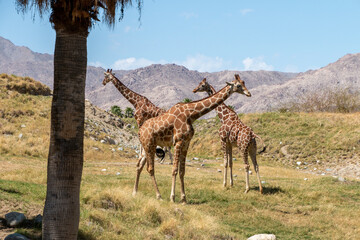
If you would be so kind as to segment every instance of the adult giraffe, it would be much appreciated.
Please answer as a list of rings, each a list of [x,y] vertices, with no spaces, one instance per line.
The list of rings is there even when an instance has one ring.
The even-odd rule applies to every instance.
[[[242,155],[245,166],[246,189],[245,193],[249,192],[249,170],[250,166],[248,162],[248,155],[249,153],[254,166],[258,181],[260,193],[264,192],[263,191],[260,179],[259,170],[256,158],[256,153],[257,147],[255,138],[259,139],[264,147],[261,152],[265,151],[266,147],[262,139],[254,133],[252,129],[241,122],[236,112],[223,103],[216,108],[216,111],[221,122],[221,126],[219,131],[224,157],[224,177],[223,186],[226,187],[227,177],[227,168],[229,164],[230,176],[230,186],[233,186],[233,179],[232,168],[233,164],[232,159],[232,148],[235,144],[239,149]],[[215,89],[204,79],[200,83],[193,91],[194,93],[199,92],[207,92],[209,96],[210,96],[216,93]],[[234,76],[241,81],[239,75]]]
[[[245,86],[244,82],[237,78],[235,80],[227,84],[222,90],[211,96],[198,101],[187,103],[179,103],[170,108],[167,112],[157,117],[152,118],[144,122],[139,131],[140,142],[144,148],[147,165],[147,169],[152,179],[156,192],[157,198],[162,198],[157,185],[154,172],[154,158],[156,146],[174,146],[174,160],[172,174],[172,186],[170,199],[173,203],[175,200],[175,187],[176,177],[179,169],[179,173],[181,185],[181,201],[185,203],[186,199],[184,186],[185,162],[189,144],[194,134],[194,130],[192,124],[194,121],[223,103],[232,93],[236,92],[250,97],[251,95]],[[137,170],[137,176],[133,192],[133,196],[137,192],[140,174],[142,169],[141,166]]]

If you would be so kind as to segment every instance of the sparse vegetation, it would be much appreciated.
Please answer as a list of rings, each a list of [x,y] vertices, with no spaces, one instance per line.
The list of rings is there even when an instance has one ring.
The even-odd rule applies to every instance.
[[[50,88],[33,79],[29,77],[18,77],[14,75],[10,75],[2,73],[1,75],[0,73],[0,88],[4,87],[9,90],[18,92],[23,94],[40,95],[47,96],[51,95],[51,91]]]
[[[288,112],[286,111],[295,112],[326,112],[347,113],[356,112],[360,111],[360,93],[358,90],[354,90],[350,88],[337,89],[330,88],[326,89],[318,89],[315,91],[308,92],[296,97],[296,98],[289,102],[282,105],[279,109],[280,112]]]

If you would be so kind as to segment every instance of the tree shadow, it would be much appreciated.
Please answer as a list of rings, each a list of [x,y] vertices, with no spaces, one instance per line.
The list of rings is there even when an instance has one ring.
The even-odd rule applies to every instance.
[[[22,193],[14,189],[9,188],[11,189],[5,189],[7,188],[0,187],[0,191],[1,191],[11,194],[17,194],[22,195]]]
[[[78,235],[78,240],[96,240],[96,238],[90,234],[85,232],[81,230],[79,230]]]
[[[263,187],[263,195],[272,195],[278,193],[284,193],[284,189],[283,191],[280,187],[272,187],[268,186],[270,187]],[[250,188],[257,191],[259,191],[259,187],[252,187],[254,188]]]

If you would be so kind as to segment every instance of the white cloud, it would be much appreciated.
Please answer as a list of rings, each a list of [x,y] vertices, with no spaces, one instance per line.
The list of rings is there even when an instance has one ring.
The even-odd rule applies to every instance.
[[[198,54],[194,56],[190,56],[184,61],[176,63],[184,66],[191,70],[197,70],[201,72],[210,72],[219,71],[224,69],[227,67],[224,65],[229,64],[222,59],[223,58],[217,57],[209,57],[204,55]]]
[[[92,62],[88,63],[89,66],[100,67],[105,68],[105,64],[102,63],[98,61],[94,62]]]
[[[139,58],[139,59],[133,57],[129,57],[131,58],[121,59],[117,60],[112,66],[113,69],[120,70],[131,70],[139,68],[148,66],[154,64],[158,63],[160,64],[164,64],[167,62],[163,60],[158,61],[154,61],[143,58]]]
[[[249,13],[255,11],[252,9],[241,9],[240,12],[243,16],[247,15]]]
[[[260,70],[264,70],[271,71],[275,68],[271,65],[268,65],[263,59],[263,57],[257,57],[253,58],[247,57],[247,58],[242,61],[242,62],[244,66],[244,70],[255,70],[253,71]]]

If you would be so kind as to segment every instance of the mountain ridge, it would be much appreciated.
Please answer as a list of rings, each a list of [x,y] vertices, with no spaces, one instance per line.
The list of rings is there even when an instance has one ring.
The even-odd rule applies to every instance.
[[[360,80],[360,53],[344,55],[338,60],[319,69],[298,73],[290,73],[274,71],[235,71],[227,70],[216,72],[199,72],[195,70],[190,70],[183,66],[172,64],[155,64],[133,70],[113,70],[116,75],[127,87],[140,94],[145,96],[155,104],[166,109],[186,98],[196,100],[208,96],[204,93],[196,94],[192,93],[192,89],[196,87],[205,76],[217,91],[224,86],[226,81],[230,81],[234,78],[234,74],[239,74],[252,94],[251,99],[243,96],[230,97],[225,103],[235,107],[236,112],[257,112],[272,111],[280,106],[280,104],[291,100],[299,94],[330,86],[352,87],[358,89]],[[53,88],[53,55],[32,52],[29,48],[16,46],[8,40],[0,37],[0,72],[24,76],[29,76]],[[112,84],[102,85],[104,68],[99,67],[87,66],[86,97],[93,103],[101,108],[108,109],[113,105],[118,105],[123,109],[132,105],[122,96]],[[216,113],[210,113],[208,117],[212,116]]]

